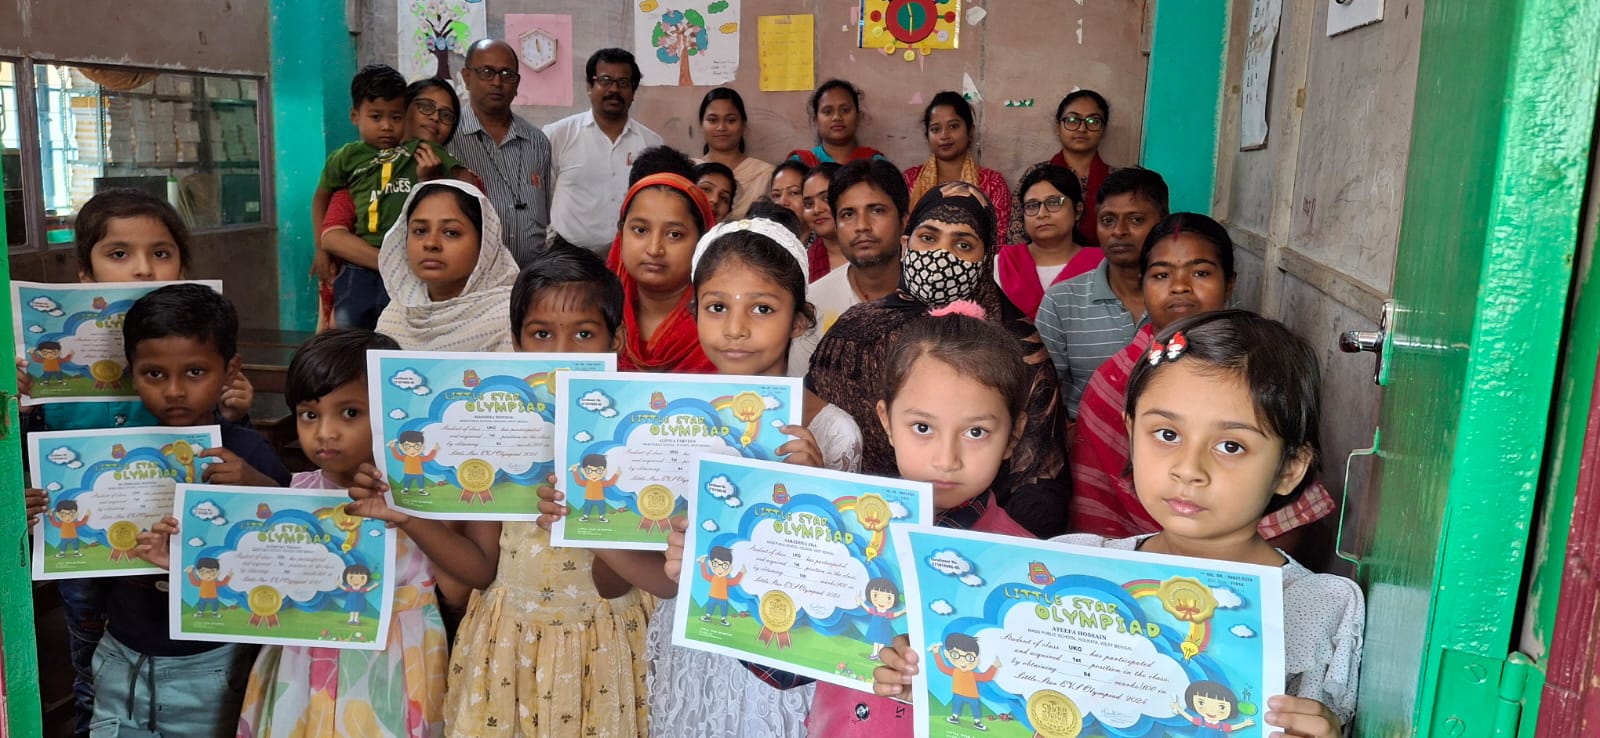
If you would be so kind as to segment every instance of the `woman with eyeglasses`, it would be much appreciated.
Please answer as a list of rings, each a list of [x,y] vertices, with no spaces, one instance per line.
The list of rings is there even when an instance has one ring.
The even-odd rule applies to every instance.
[[[1060,101],[1055,118],[1055,128],[1061,148],[1047,163],[1068,168],[1077,176],[1084,201],[1084,211],[1076,223],[1082,244],[1099,246],[1096,224],[1096,193],[1106,177],[1112,170],[1100,156],[1099,150],[1109,118],[1109,105],[1103,96],[1093,90],[1079,89],[1068,94]],[[1023,220],[1014,213],[1011,223],[1010,242],[1019,242],[1023,234]]]
[[[1003,227],[1011,221],[1012,197],[1004,176],[997,171],[979,166],[972,149],[976,136],[975,117],[971,106],[961,94],[953,91],[942,91],[934,96],[925,109],[922,122],[930,150],[930,156],[926,163],[908,168],[904,173],[912,203],[918,202],[922,196],[939,184],[951,181],[964,181],[980,188],[993,204],[997,223]]]
[[[747,155],[745,140],[748,118],[742,97],[731,88],[719,87],[709,91],[702,100],[699,110],[699,118],[705,142],[701,158],[695,163],[714,162],[722,164],[732,170],[736,181],[735,196],[728,217],[736,219],[745,217],[750,205],[764,192],[773,178],[774,168],[772,164]]]
[[[1046,289],[1051,285],[1092,270],[1104,259],[1101,248],[1082,245],[1076,227],[1084,210],[1079,178],[1065,167],[1048,163],[1031,169],[1019,183],[1020,205],[1026,238],[1025,242],[1005,246],[999,251],[996,267],[996,279],[1005,293],[1031,320],[1035,317]]]

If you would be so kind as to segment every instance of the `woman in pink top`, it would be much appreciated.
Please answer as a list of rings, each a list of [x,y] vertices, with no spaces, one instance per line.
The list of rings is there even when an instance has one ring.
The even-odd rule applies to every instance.
[[[1084,209],[1083,197],[1077,177],[1065,167],[1047,164],[1030,169],[1019,184],[1026,242],[1004,246],[998,254],[995,276],[1003,291],[1032,320],[1036,314],[1046,289],[1051,285],[1091,271],[1104,259],[1101,248],[1081,245],[1075,227]]]

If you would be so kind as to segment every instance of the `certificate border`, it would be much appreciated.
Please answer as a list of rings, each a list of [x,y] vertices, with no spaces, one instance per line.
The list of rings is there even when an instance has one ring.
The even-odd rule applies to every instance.
[[[1052,539],[1036,540],[968,530],[927,526],[902,526],[891,530],[905,576],[904,588],[908,602],[917,603],[908,609],[908,633],[913,647],[922,655],[927,642],[920,577],[909,539],[913,533],[929,534],[979,543],[1024,547],[1088,557],[1213,571],[1248,576],[1260,580],[1260,608],[1263,613],[1280,613],[1279,627],[1270,629],[1263,627],[1260,634],[1263,654],[1285,654],[1284,637],[1282,568],[1137,551],[1128,551],[1066,543]],[[921,668],[913,678],[912,692],[915,715],[915,738],[930,738],[930,706],[927,668]],[[1268,697],[1285,693],[1286,670],[1284,657],[1274,659],[1267,657],[1262,663],[1262,681],[1270,693],[1261,696],[1260,703],[1264,706]],[[1264,733],[1271,730],[1258,719]]]
[[[169,434],[175,437],[209,433],[212,443],[208,448],[221,447],[220,425],[197,426],[171,427],[163,426],[57,431],[42,431],[28,434],[29,483],[32,488],[43,489],[42,471],[43,445],[53,445],[61,439],[126,436],[137,433],[154,435]],[[47,509],[31,529],[34,537],[31,556],[32,580],[37,581],[101,578],[158,574],[164,574],[166,570],[154,565],[110,571],[105,570],[65,573],[50,573],[45,571],[45,522],[42,516],[50,514]]]
[[[384,526],[383,578],[381,583],[380,610],[371,641],[357,643],[263,636],[207,633],[191,633],[183,630],[182,603],[183,572],[181,546],[185,545],[182,530],[174,536],[174,553],[168,573],[169,638],[173,640],[331,648],[345,650],[376,651],[386,650],[389,639],[394,606],[396,543],[395,529]],[[258,496],[264,494],[294,496],[324,500],[336,504],[349,501],[348,490],[237,486],[233,485],[193,485],[179,484],[174,493],[174,516],[182,520],[190,493],[212,496]]]
[[[694,562],[692,556],[698,549],[701,519],[698,514],[703,472],[702,462],[709,461],[789,474],[795,477],[847,482],[853,485],[867,485],[901,490],[916,494],[918,521],[932,521],[934,514],[932,505],[933,487],[928,483],[777,462],[714,454],[698,453],[695,458],[695,494],[688,498],[688,526],[685,533],[684,566],[681,570],[674,605],[673,631],[671,635],[673,645],[727,656],[735,659],[779,666],[785,671],[854,690],[864,691],[862,681],[847,679],[835,673],[778,659],[763,658],[762,654],[688,638],[689,613],[694,577],[686,576]],[[907,595],[904,601],[908,617],[915,608],[914,601],[909,598],[909,577],[903,568],[903,559],[897,556],[897,566],[901,567],[901,588]],[[909,526],[918,523],[890,523],[891,533],[898,525]]]
[[[18,358],[25,358],[30,354],[23,319],[24,314],[20,300],[20,293],[23,288],[65,292],[105,292],[108,287],[148,287],[147,292],[167,286],[178,284],[201,284],[223,295],[223,282],[219,280],[177,280],[173,281],[69,283],[49,283],[12,280],[10,290],[13,329],[16,340],[15,348]],[[27,395],[19,395],[19,404],[24,407],[65,403],[138,401],[137,393],[130,388],[127,394],[116,395],[72,396],[37,398]]]
[[[683,375],[639,372],[565,372],[556,376],[558,398],[568,398],[570,382],[574,379],[636,382],[645,384],[678,383],[721,385],[730,387],[730,393],[753,386],[785,385],[791,389],[790,400],[782,411],[787,425],[802,425],[804,386],[801,378],[736,375],[687,374]],[[568,540],[565,535],[566,517],[562,516],[551,525],[550,534],[552,546],[597,549],[665,551],[667,546],[664,542],[659,544],[598,540]],[[563,405],[556,414],[556,431],[558,440],[555,461],[557,470],[566,470],[571,467],[568,446],[571,434],[569,417],[564,399]]]
[[[616,354],[595,353],[487,352],[410,351],[404,350],[369,350],[367,354],[367,384],[370,411],[372,401],[376,401],[376,412],[369,411],[373,448],[373,462],[387,482],[385,429],[384,424],[389,409],[382,405],[382,390],[386,382],[382,369],[385,360],[415,359],[441,361],[461,361],[528,362],[532,365],[544,362],[596,362],[611,367],[605,371],[613,371],[616,364]],[[493,521],[498,522],[535,521],[540,515],[536,509],[529,513],[515,513],[502,511],[481,513],[469,512],[441,512],[415,509],[398,504],[392,489],[384,491],[384,499],[390,507],[417,518],[444,521]],[[557,373],[556,405],[554,413],[558,433],[562,407],[560,403],[560,377],[574,369]]]

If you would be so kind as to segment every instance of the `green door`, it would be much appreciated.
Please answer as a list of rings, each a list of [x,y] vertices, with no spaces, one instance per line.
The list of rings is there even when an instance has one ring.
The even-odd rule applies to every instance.
[[[7,361],[0,373],[0,630],[3,634],[4,651],[3,656],[6,725],[10,736],[42,736],[40,711],[39,676],[36,652],[28,534],[24,521],[22,462],[15,373],[9,368],[16,362],[10,295],[9,259],[0,258],[0,284],[5,286],[5,296],[0,302],[6,308],[4,319],[0,321],[0,357]],[[0,233],[5,232],[5,212],[0,208]]]
[[[1545,440],[1594,124],[1600,49],[1600,0],[1431,0],[1425,3],[1417,95],[1394,289],[1395,315],[1387,339],[1375,493],[1378,521],[1363,549],[1359,576],[1369,599],[1358,727],[1359,736],[1515,736],[1525,680],[1538,673],[1510,654]]]

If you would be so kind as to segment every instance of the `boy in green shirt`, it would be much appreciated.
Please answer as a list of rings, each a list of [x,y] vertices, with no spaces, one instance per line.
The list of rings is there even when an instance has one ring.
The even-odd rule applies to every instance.
[[[354,76],[351,86],[352,105],[351,120],[358,130],[361,140],[340,147],[328,157],[313,200],[314,232],[321,232],[330,199],[336,190],[348,190],[355,207],[354,233],[376,249],[397,219],[414,184],[454,173],[463,166],[440,146],[406,135],[406,81],[396,70],[385,65],[367,65]],[[334,319],[337,326],[373,328],[389,299],[376,269],[349,263],[335,266],[332,255],[319,246],[312,270],[320,275],[339,270],[334,282]],[[418,149],[425,145],[433,157],[418,156]]]

